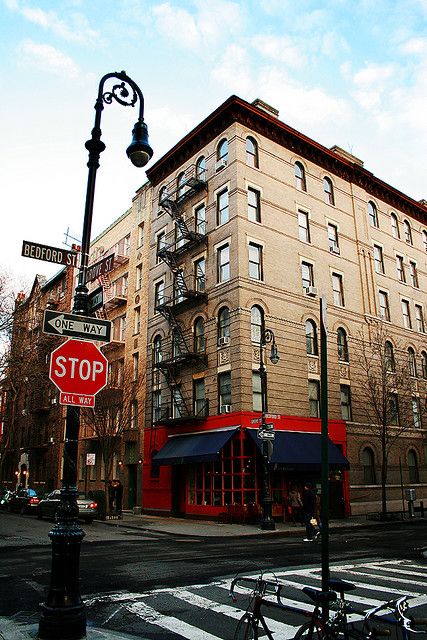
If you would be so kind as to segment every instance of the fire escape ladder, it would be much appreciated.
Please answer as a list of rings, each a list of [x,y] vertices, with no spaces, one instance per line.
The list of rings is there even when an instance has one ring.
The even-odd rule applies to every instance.
[[[104,274],[99,277],[99,281],[103,288],[104,302],[109,300],[111,298],[112,292],[112,284],[110,278],[108,274]]]

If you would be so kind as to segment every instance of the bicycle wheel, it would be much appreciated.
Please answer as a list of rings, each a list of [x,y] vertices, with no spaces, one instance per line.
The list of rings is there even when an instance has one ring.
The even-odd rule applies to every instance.
[[[233,640],[257,640],[258,636],[256,624],[253,619],[252,614],[245,613],[239,621],[234,634]]]
[[[297,631],[295,635],[293,640],[326,640],[327,637],[328,640],[332,640],[335,636],[326,635],[323,629],[316,625],[312,626],[311,622],[307,622],[302,625]]]

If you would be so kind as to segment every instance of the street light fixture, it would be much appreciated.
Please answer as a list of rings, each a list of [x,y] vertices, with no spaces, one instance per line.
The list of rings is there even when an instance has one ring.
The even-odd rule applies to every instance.
[[[80,640],[86,637],[86,615],[79,588],[79,567],[81,543],[85,534],[78,522],[77,490],[77,459],[80,422],[80,408],[68,405],[67,409],[63,459],[63,475],[60,504],[58,508],[58,520],[49,534],[52,544],[52,567],[50,588],[46,601],[43,605],[38,634],[39,640]],[[78,279],[74,297],[73,314],[88,316],[88,289],[86,285],[86,274],[88,265],[96,176],[100,155],[106,148],[101,139],[101,115],[105,104],[110,104],[115,101],[123,106],[135,106],[139,99],[139,117],[133,129],[133,139],[127,150],[128,157],[136,167],[143,167],[151,159],[153,152],[148,142],[148,131],[144,119],[144,100],[141,89],[123,71],[105,74],[100,81],[95,107],[95,118],[91,139],[84,144],[89,153],[88,166],[88,177]],[[104,91],[105,82],[111,79],[119,80],[120,84],[115,84],[110,91]]]
[[[262,329],[259,344],[259,371],[261,387],[262,415],[261,419],[260,434],[262,441],[263,473],[263,493],[262,512],[261,529],[266,530],[275,530],[275,523],[272,514],[272,501],[270,483],[270,462],[272,453],[274,432],[270,431],[270,427],[266,423],[266,414],[268,410],[267,385],[267,374],[264,362],[264,350],[267,344],[271,344],[270,354],[269,358],[272,364],[278,364],[279,358],[274,332],[270,329]]]

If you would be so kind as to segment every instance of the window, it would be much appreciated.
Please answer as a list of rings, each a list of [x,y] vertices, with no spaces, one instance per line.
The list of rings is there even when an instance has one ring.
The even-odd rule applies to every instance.
[[[226,306],[220,309],[218,316],[218,340],[221,338],[230,338],[230,311]]]
[[[161,413],[162,402],[162,398],[161,391],[162,390],[158,389],[154,391],[153,392],[152,396],[153,416],[153,421],[156,422],[160,420],[162,412]]]
[[[139,353],[134,353],[132,356],[132,378],[135,383],[138,380],[139,372]]]
[[[180,386],[177,385],[173,388],[172,393],[172,418],[177,419],[181,418],[184,414],[185,406]]]
[[[159,281],[155,284],[155,294],[154,299],[155,297],[154,303],[155,309],[160,306],[164,304],[164,281],[163,280]]]
[[[413,244],[412,239],[412,232],[410,224],[407,220],[404,220],[403,224],[404,232],[404,238],[406,242],[407,243],[411,245]]]
[[[420,480],[419,479],[419,469],[418,464],[417,455],[415,451],[411,449],[408,452],[408,462],[409,484],[418,484]]]
[[[194,323],[194,353],[201,353],[205,351],[205,334],[204,321],[202,317],[198,317]]]
[[[418,276],[416,264],[414,261],[410,261],[409,264],[409,268],[412,286],[416,288],[419,288]]]
[[[427,379],[427,353],[426,351],[422,351],[421,354],[421,359],[422,375],[423,379]]]
[[[394,373],[396,368],[395,363],[394,351],[393,346],[390,341],[386,341],[384,348],[384,356],[385,368],[386,372],[390,373]]]
[[[185,295],[187,289],[182,269],[179,269],[174,275],[173,287],[173,291],[174,303],[177,304],[184,301]]]
[[[346,331],[340,327],[337,331],[337,339],[338,357],[339,361],[345,362],[349,362],[348,347],[348,343]]]
[[[137,245],[138,248],[142,247],[144,240],[144,224],[142,223],[138,225]]]
[[[304,167],[301,162],[296,162],[294,166],[295,184],[297,189],[301,190],[302,191],[306,191],[306,184],[305,171]]]
[[[308,388],[309,410],[309,417],[318,418],[320,417],[320,386],[319,381],[315,380],[308,380]]]
[[[406,282],[405,272],[403,258],[402,256],[396,256],[396,263],[397,275],[399,280],[404,283]]]
[[[250,242],[249,245],[249,278],[260,281],[262,280],[262,247],[254,243]]]
[[[339,253],[338,230],[337,226],[335,224],[329,223],[328,224],[328,229],[327,227],[328,235],[329,250],[334,253]]]
[[[302,285],[304,290],[311,286],[314,286],[314,280],[313,265],[306,262],[302,262],[301,267]]]
[[[204,203],[195,208],[195,232],[204,235],[206,234],[206,208]]]
[[[156,244],[156,262],[158,265],[161,261],[161,259],[159,256],[159,252],[166,247],[165,238],[165,232],[163,231],[157,235]]]
[[[422,425],[421,424],[421,420],[420,407],[419,398],[414,396],[412,398],[412,404],[413,424],[415,429],[420,429]]]
[[[361,462],[363,469],[363,479],[364,483],[369,485],[376,484],[375,462],[375,458],[373,450],[369,447],[365,447],[362,451],[361,456]]]
[[[217,164],[221,163],[222,162],[226,164],[228,160],[228,140],[226,139],[222,139],[219,143],[217,149]]]
[[[157,365],[158,364],[163,361],[162,360],[163,355],[162,352],[162,339],[160,335],[158,335],[154,338],[153,343],[153,364]]]
[[[142,265],[138,265],[136,268],[136,274],[135,289],[136,291],[140,289],[141,289],[142,283]]]
[[[206,159],[203,155],[197,160],[196,167],[196,178],[201,181],[206,181]]]
[[[224,282],[230,280],[230,264],[229,245],[227,244],[217,249],[217,277],[218,283]]]
[[[398,397],[396,393],[389,393],[388,396],[387,410],[388,424],[393,425],[399,425],[400,421],[399,414]]]
[[[202,377],[193,381],[193,388],[194,410],[194,416],[206,416],[207,414],[206,408],[207,410],[205,395],[205,381]]]
[[[346,385],[340,385],[341,405],[341,411],[342,419],[346,421],[352,421],[351,397],[351,393],[350,386]]]
[[[196,291],[203,293],[205,290],[205,280],[206,262],[204,256],[195,261],[194,264],[195,288]]]
[[[248,205],[248,220],[255,222],[261,222],[260,197],[260,192],[253,188],[249,187],[247,195]]]
[[[409,303],[407,300],[403,300],[402,299],[401,304],[403,319],[403,324],[405,328],[410,329],[412,328],[412,325],[410,313],[410,308]]]
[[[417,377],[416,358],[414,349],[411,347],[409,347],[408,352],[408,363],[409,373],[411,377]]]
[[[368,204],[368,213],[370,224],[373,227],[378,228],[379,226],[378,214],[376,205],[371,201],[369,201]]]
[[[178,221],[175,222],[174,230],[174,234],[175,250],[176,250],[185,245],[186,241],[186,240],[183,235],[182,231],[182,227],[183,225]]]
[[[251,341],[258,344],[260,343],[261,337],[263,331],[264,325],[264,314],[262,309],[259,306],[255,305],[251,308]]]
[[[390,320],[390,312],[389,307],[388,294],[387,293],[383,291],[379,291],[379,299],[380,311],[380,315],[382,319],[389,322]]]
[[[384,274],[384,269],[383,252],[382,248],[378,245],[374,245],[374,257],[375,271],[380,274]]]
[[[397,217],[395,213],[391,213],[390,216],[391,224],[391,228],[393,237],[398,239],[400,238],[400,234],[399,230],[398,221]]]
[[[123,255],[129,257],[130,253],[130,234],[128,234],[123,240]]]
[[[246,165],[253,167],[258,168],[259,164],[258,157],[258,147],[257,143],[253,137],[246,137]]]
[[[425,326],[423,314],[423,310],[421,305],[415,304],[415,315],[417,331],[423,333],[425,332]]]
[[[333,205],[335,204],[334,199],[334,195],[332,182],[329,177],[324,177],[323,182],[324,197],[324,201],[326,204]]]
[[[178,175],[177,180],[177,200],[179,200],[183,198],[186,192],[185,176],[185,172],[182,172]]]
[[[318,355],[318,351],[317,330],[316,323],[312,320],[307,320],[305,325],[306,345],[306,350],[308,355]]]
[[[333,297],[333,301],[336,306],[344,307],[344,301],[343,282],[342,275],[336,273],[332,273],[332,281]]]
[[[120,317],[119,322],[120,331],[119,335],[120,337],[120,341],[125,341],[126,327],[126,317],[125,315]]]
[[[299,239],[304,242],[310,243],[309,213],[299,210],[298,213],[298,221],[299,235]]]
[[[131,404],[130,429],[134,429],[138,428],[138,402],[137,400],[133,400]]]
[[[253,370],[252,375],[252,391],[253,407],[253,411],[262,412],[262,390],[261,377],[259,372]]]
[[[228,189],[224,189],[224,190],[217,194],[217,225],[219,226],[229,221],[229,206]]]
[[[231,372],[229,371],[218,375],[218,384],[219,406],[219,413],[223,413],[226,411],[225,407],[231,407]]]
[[[136,306],[135,310],[134,321],[134,334],[138,334],[140,332],[141,322],[141,308]]]
[[[425,230],[423,230],[422,233],[422,239],[424,246],[425,251],[427,252],[427,231]]]
[[[160,189],[159,194],[159,204],[162,205],[168,197],[168,193],[167,188],[168,187],[164,186]],[[158,214],[162,213],[162,210],[159,210]]]

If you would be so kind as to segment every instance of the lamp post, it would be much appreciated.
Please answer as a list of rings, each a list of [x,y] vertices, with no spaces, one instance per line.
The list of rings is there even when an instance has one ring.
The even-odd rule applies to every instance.
[[[86,613],[80,594],[79,576],[80,548],[84,533],[78,522],[77,491],[77,459],[80,422],[80,407],[67,406],[63,461],[63,475],[60,504],[58,508],[58,520],[49,534],[52,544],[52,566],[50,587],[46,601],[43,605],[38,634],[39,640],[80,640],[86,637]],[[139,117],[133,129],[133,139],[126,152],[133,165],[141,168],[151,159],[153,152],[148,142],[148,131],[144,119],[144,100],[141,89],[123,71],[106,74],[100,79],[98,94],[95,105],[95,118],[91,139],[86,142],[85,147],[89,151],[88,168],[88,177],[78,279],[74,297],[73,314],[88,316],[88,289],[86,285],[86,274],[88,263],[96,177],[100,155],[105,149],[105,145],[101,140],[101,115],[105,104],[110,104],[114,101],[123,106],[135,106],[139,99]],[[105,82],[111,79],[120,81],[109,90],[104,92]]]
[[[267,385],[267,374],[264,362],[264,350],[267,344],[271,344],[270,361],[274,364],[278,364],[279,358],[274,332],[270,329],[262,329],[259,344],[259,371],[261,387],[262,414],[261,419],[260,436],[262,440],[263,476],[263,493],[262,512],[261,529],[266,530],[275,530],[275,523],[272,517],[272,501],[270,485],[270,462],[272,453],[274,432],[270,431],[270,427],[266,423],[266,414],[268,410]]]

